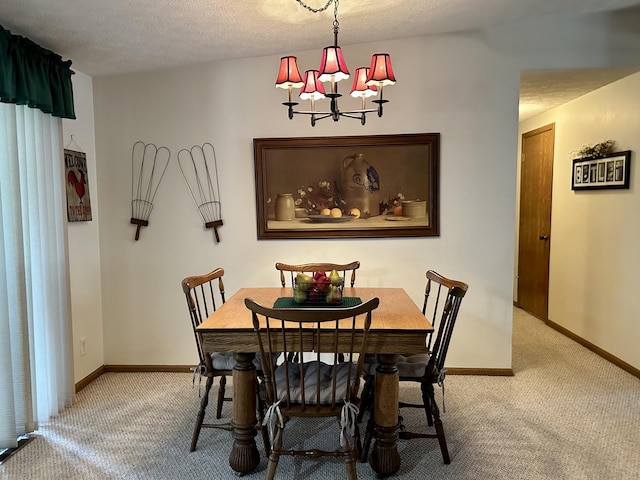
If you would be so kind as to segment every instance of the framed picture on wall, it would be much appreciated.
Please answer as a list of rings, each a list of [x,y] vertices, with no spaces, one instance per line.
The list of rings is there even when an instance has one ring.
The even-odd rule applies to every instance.
[[[254,138],[257,221],[258,239],[353,237],[418,237],[439,236],[439,133],[336,137],[279,138]]]
[[[618,189],[629,189],[630,183],[631,150],[606,155],[600,158],[578,158],[573,160],[572,181],[572,190]]]
[[[67,207],[67,217],[69,222],[73,222],[92,221],[92,216],[88,179],[86,153],[84,152],[64,149],[66,187]]]

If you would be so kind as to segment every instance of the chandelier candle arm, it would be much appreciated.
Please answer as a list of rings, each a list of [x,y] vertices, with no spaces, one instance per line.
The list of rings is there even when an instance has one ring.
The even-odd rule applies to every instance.
[[[334,7],[333,33],[334,37],[333,45],[323,48],[320,70],[307,70],[303,80],[298,69],[296,56],[282,57],[275,87],[288,89],[288,101],[283,103],[288,109],[288,116],[290,120],[297,114],[311,115],[311,125],[315,126],[316,121],[326,118],[331,118],[336,122],[342,117],[358,119],[365,125],[367,113],[377,112],[380,118],[383,113],[383,104],[389,102],[382,97],[384,85],[394,85],[396,81],[391,64],[390,55],[386,53],[377,53],[372,55],[370,68],[360,67],[356,69],[350,96],[361,98],[361,109],[340,111],[338,101],[341,96],[338,92],[337,82],[351,77],[341,49],[338,43],[339,24],[338,19],[338,8],[339,0],[328,0],[324,6],[316,9],[309,6],[302,0],[295,0],[303,7],[313,13],[324,12],[332,3]],[[300,88],[299,97],[304,100],[310,100],[311,111],[293,110],[298,103],[292,100],[292,88]],[[330,101],[330,111],[316,111],[316,101],[328,97]],[[376,97],[372,102],[377,104],[378,108],[366,108],[366,98]],[[321,82],[330,82],[330,91],[326,92]]]

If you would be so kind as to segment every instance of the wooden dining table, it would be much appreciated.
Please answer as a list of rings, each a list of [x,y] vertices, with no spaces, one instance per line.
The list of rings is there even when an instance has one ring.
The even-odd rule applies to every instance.
[[[343,297],[358,297],[363,301],[376,297],[380,300],[379,306],[373,313],[367,348],[367,353],[376,353],[378,357],[374,407],[374,444],[369,462],[373,470],[380,476],[390,476],[399,470],[401,461],[397,448],[399,424],[398,400],[399,390],[397,363],[399,354],[427,353],[426,338],[433,328],[416,304],[402,288],[383,288],[355,287],[343,289]],[[205,352],[233,352],[236,362],[233,372],[233,401],[232,430],[233,444],[229,459],[230,468],[242,475],[254,470],[261,460],[255,441],[256,431],[256,397],[255,392],[256,372],[253,360],[259,349],[257,337],[253,327],[251,313],[244,304],[245,298],[249,298],[262,305],[271,307],[278,298],[292,296],[292,288],[257,287],[253,288],[241,288],[196,328]]]

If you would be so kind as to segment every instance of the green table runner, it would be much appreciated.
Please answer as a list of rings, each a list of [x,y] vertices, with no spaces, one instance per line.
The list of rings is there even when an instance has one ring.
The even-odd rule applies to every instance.
[[[336,303],[296,303],[292,297],[279,297],[274,303],[273,308],[314,308],[337,307],[345,308],[346,307],[352,307],[363,303],[359,297],[343,297],[342,302]]]

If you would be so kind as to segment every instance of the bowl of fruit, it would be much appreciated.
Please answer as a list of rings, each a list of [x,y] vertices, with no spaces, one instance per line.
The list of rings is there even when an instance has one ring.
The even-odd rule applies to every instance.
[[[323,305],[330,304],[338,304],[342,303],[342,295],[344,282],[338,271],[332,270],[328,276],[324,271],[314,272],[313,276],[308,275],[303,272],[299,272],[294,279],[293,292],[293,298],[295,303],[302,304]]]

